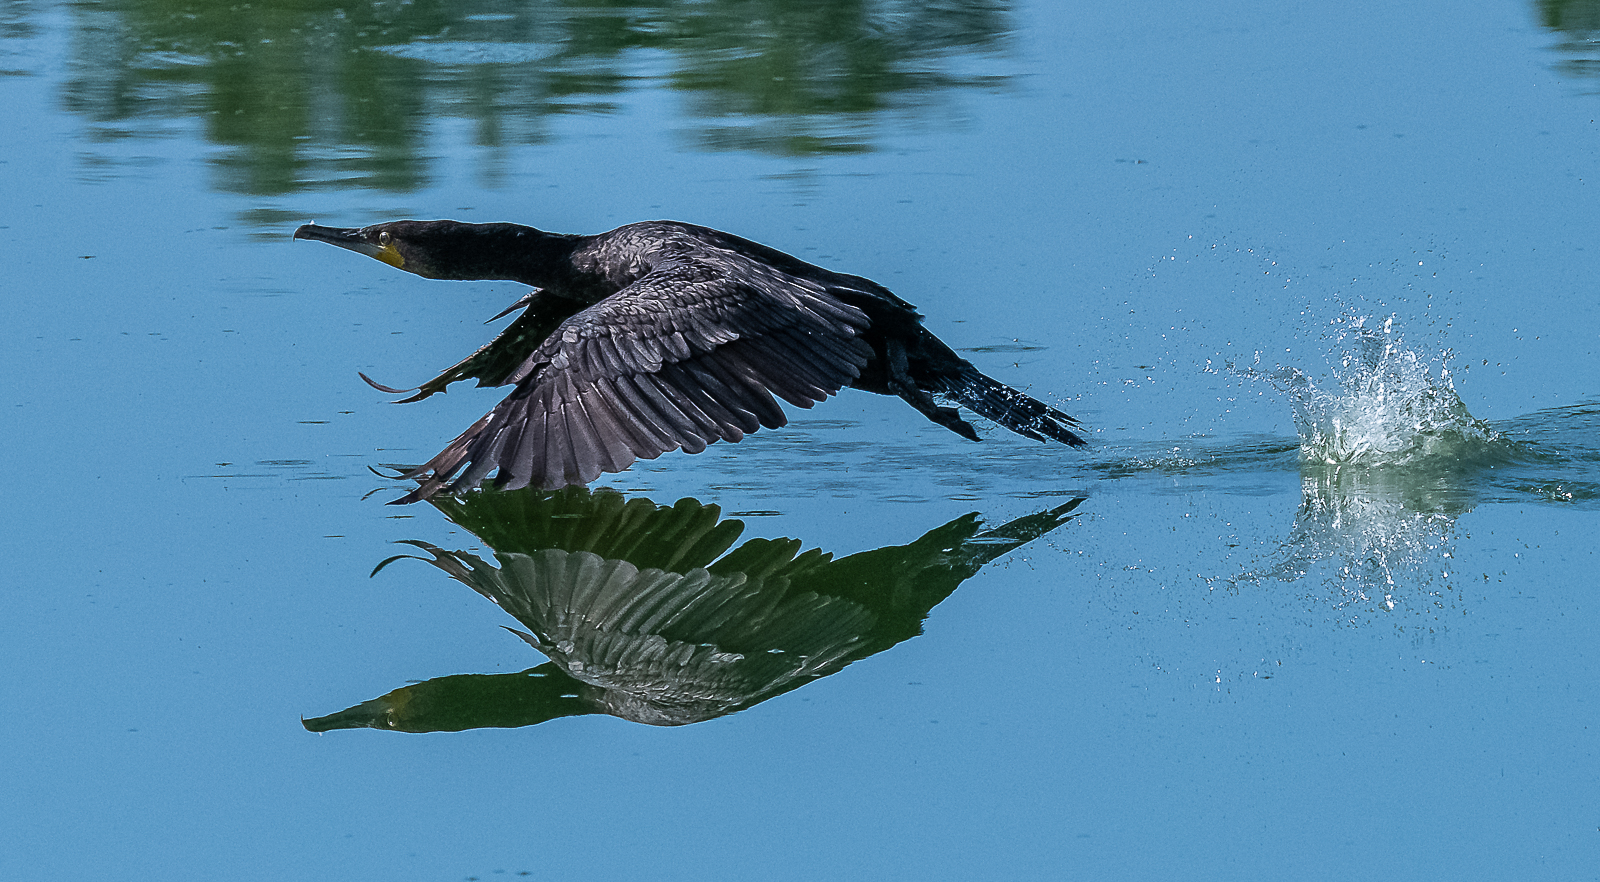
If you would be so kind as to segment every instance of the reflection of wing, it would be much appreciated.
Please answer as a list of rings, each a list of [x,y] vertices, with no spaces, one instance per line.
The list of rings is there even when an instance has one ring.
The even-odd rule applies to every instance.
[[[592,491],[578,485],[551,492],[497,492],[490,490],[459,496],[434,496],[428,501],[455,523],[498,552],[533,554],[549,548],[591,552],[603,558],[625,559],[642,569],[656,568],[679,572],[710,565],[732,546],[745,528],[740,520],[722,520],[720,507],[683,498],[669,508],[645,498],[628,498],[614,490],[604,488]]]
[[[588,481],[680,447],[691,454],[718,440],[736,441],[761,427],[781,427],[787,420],[774,395],[800,407],[811,407],[858,377],[872,350],[857,336],[868,327],[864,313],[832,296],[824,287],[741,258],[716,263],[667,262],[632,284],[567,320],[504,381],[518,384],[515,391],[429,462],[408,473],[409,477],[432,473],[403,503],[427,497],[455,478],[454,486],[471,487],[498,467],[497,485],[511,489],[532,485],[554,488]]]
[[[501,607],[528,630],[517,634],[552,660],[523,675],[463,676],[414,684],[336,714],[305,721],[314,730],[366,725],[415,731],[532,724],[559,716],[600,712],[653,725],[679,725],[742,710],[917,635],[929,611],[986,563],[1070,521],[1082,498],[984,531],[976,514],[956,518],[907,545],[865,551],[837,560],[794,539],[752,539],[729,551],[744,525],[720,519],[718,507],[684,499],[669,507],[610,491],[571,487],[554,492],[481,492],[430,500],[452,520],[496,549],[499,568],[477,556],[416,541],[405,543],[429,552],[433,564]]]
[[[532,632],[514,631],[575,679],[605,690],[603,701],[610,713],[643,722],[671,725],[716,717],[842,666],[854,657],[876,617],[858,604],[809,592],[790,592],[780,577],[776,582],[739,573],[718,576],[697,568],[681,574],[637,567],[625,561],[603,559],[591,553],[548,550],[533,555],[499,554],[500,570],[475,556],[415,542],[433,555],[435,564],[497,604]]]

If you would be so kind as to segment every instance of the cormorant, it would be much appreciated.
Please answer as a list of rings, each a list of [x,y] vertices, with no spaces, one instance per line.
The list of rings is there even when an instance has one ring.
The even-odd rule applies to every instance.
[[[403,220],[348,230],[305,224],[293,236],[330,243],[430,279],[516,281],[536,288],[502,313],[524,311],[489,344],[413,391],[371,384],[389,393],[415,392],[403,402],[420,400],[459,380],[475,378],[480,386],[515,386],[514,391],[431,460],[402,474],[420,485],[396,502],[407,503],[475,486],[498,468],[495,485],[507,489],[582,484],[677,448],[696,454],[716,440],[737,441],[761,427],[780,428],[788,421],[773,395],[806,409],[846,386],[900,397],[930,419],[975,442],[980,437],[953,407],[941,406],[935,396],[960,404],[1020,435],[1082,447],[1077,420],[981,373],[923,327],[915,308],[876,282],[812,265],[783,252],[713,229],[671,221],[640,222],[592,236],[555,234],[516,224]]]

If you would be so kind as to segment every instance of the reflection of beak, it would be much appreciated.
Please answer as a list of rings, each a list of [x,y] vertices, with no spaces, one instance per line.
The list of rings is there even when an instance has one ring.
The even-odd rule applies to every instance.
[[[404,268],[404,259],[392,243],[385,246],[376,245],[365,238],[358,229],[346,229],[325,227],[307,223],[298,228],[292,236],[296,239],[305,239],[324,242],[374,258],[397,268]]]
[[[349,729],[366,727],[377,728],[393,728],[387,724],[394,716],[398,709],[389,699],[387,695],[320,718],[302,719],[302,724],[308,731],[320,733],[336,729]]]

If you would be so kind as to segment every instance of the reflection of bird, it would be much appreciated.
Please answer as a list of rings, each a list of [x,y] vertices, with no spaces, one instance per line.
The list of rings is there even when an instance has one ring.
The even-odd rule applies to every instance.
[[[417,401],[469,377],[484,385],[515,385],[509,396],[428,462],[408,472],[421,486],[400,501],[422,500],[441,490],[470,489],[498,468],[497,487],[580,485],[678,447],[695,454],[716,440],[737,441],[760,427],[781,427],[788,421],[774,396],[806,409],[846,386],[900,397],[935,422],[975,441],[979,435],[940,396],[1030,438],[1083,446],[1076,420],[983,374],[925,329],[914,307],[871,280],[826,270],[765,246],[703,227],[667,221],[636,223],[594,236],[557,235],[514,224],[401,221],[354,229],[301,226],[294,237],[329,242],[430,279],[517,281],[538,287],[511,308],[525,307],[522,315],[488,345],[417,389],[407,401]]]
[[[364,726],[412,731],[530,725],[559,716],[602,713],[654,725],[680,725],[726,715],[781,694],[919,634],[928,612],[986,564],[1069,521],[1081,498],[985,531],[975,513],[953,520],[907,545],[886,547],[837,559],[818,549],[802,552],[799,540],[751,539],[729,552],[744,526],[737,520],[721,520],[718,508],[685,499],[670,508],[610,491],[572,487],[553,493],[480,493],[433,500],[451,519],[493,547],[499,568],[475,555],[414,541],[440,569],[497,604],[528,630],[515,632],[551,662],[518,674],[453,676],[413,684],[335,714],[305,721],[313,731]]]

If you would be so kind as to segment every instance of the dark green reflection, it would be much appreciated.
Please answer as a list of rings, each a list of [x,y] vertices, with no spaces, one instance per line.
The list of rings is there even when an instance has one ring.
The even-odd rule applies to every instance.
[[[73,65],[65,105],[95,120],[100,137],[159,134],[173,120],[201,119],[206,139],[229,148],[219,160],[223,189],[273,195],[312,187],[358,185],[394,190],[416,189],[427,181],[429,129],[447,117],[470,119],[476,144],[490,150],[545,140],[551,114],[610,111],[619,94],[663,84],[688,96],[686,127],[703,146],[790,154],[866,150],[885,112],[937,113],[949,88],[990,85],[1001,77],[974,61],[997,56],[1010,18],[1005,3],[988,0],[919,3],[890,0],[684,0],[642,3],[463,0],[200,2],[193,0],[111,0],[74,4]]]
[[[19,41],[30,39],[37,35],[38,29],[32,21],[39,11],[32,0],[4,0],[0,5],[0,40]],[[10,65],[14,60],[12,52],[0,49],[0,76],[25,74],[26,70],[22,68],[14,68]]]
[[[1589,78],[1600,77],[1600,0],[1536,0],[1540,22],[1544,27],[1560,35],[1561,40],[1555,48],[1563,54],[1563,60],[1557,64],[1557,70],[1570,76]]]
[[[304,721],[309,730],[368,727],[414,732],[525,726],[562,716],[603,713],[654,725],[683,725],[740,711],[917,635],[928,612],[987,563],[1067,522],[1082,498],[984,530],[976,513],[957,518],[907,545],[886,547],[837,559],[817,548],[802,552],[799,539],[750,539],[729,552],[743,530],[742,521],[721,519],[720,508],[687,498],[670,507],[608,491],[571,487],[555,492],[475,492],[463,498],[434,497],[430,502],[493,549],[499,568],[476,556],[415,541],[433,564],[497,604],[528,629],[515,632],[551,661],[518,674],[450,676],[413,684],[335,714]]]

